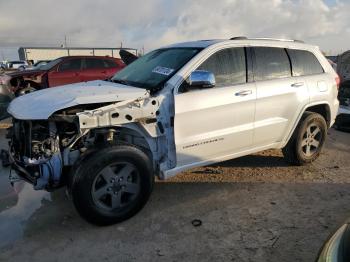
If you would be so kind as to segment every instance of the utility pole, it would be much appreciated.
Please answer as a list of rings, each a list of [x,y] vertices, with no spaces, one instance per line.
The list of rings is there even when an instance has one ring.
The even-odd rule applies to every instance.
[[[64,36],[64,43],[66,49],[67,47],[67,38],[65,34]]]

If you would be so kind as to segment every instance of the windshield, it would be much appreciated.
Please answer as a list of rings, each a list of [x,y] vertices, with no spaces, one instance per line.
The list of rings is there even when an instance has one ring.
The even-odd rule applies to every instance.
[[[201,50],[198,48],[168,48],[166,49],[158,49],[147,54],[136,60],[115,75],[112,79],[112,81],[143,88],[153,91],[159,90],[165,82]]]
[[[49,70],[53,67],[55,66],[63,60],[62,58],[58,58],[58,59],[53,60],[48,63],[44,65],[39,66],[41,70]]]

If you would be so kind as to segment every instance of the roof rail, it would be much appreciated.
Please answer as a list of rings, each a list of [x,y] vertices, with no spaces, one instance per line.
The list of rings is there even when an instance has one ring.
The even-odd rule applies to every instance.
[[[238,37],[233,37],[229,39],[231,40],[247,40],[248,38],[244,36],[236,36]]]
[[[290,42],[297,42],[304,43],[304,42],[300,40],[288,39],[271,38],[250,38],[248,39],[255,40],[270,40],[275,41]]]
[[[249,38],[242,36],[238,36],[240,37],[233,37],[229,39],[232,40],[270,40],[275,41],[290,42],[294,42],[303,43],[305,42],[300,40],[286,39],[270,38]]]

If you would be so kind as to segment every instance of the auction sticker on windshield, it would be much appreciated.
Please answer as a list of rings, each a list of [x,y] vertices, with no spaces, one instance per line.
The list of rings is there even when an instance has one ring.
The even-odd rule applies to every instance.
[[[154,73],[156,73],[168,76],[175,70],[170,68],[159,66],[155,67],[152,71]]]

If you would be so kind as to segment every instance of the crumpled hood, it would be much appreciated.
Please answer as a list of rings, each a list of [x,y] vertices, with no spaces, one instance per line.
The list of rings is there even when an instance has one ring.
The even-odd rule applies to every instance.
[[[8,113],[17,119],[28,120],[40,120],[47,119],[56,111],[78,105],[121,101],[149,97],[149,92],[145,89],[127,86],[111,82],[96,80],[98,81],[93,81],[67,85],[45,89],[33,92],[15,99],[11,102],[8,108]]]

